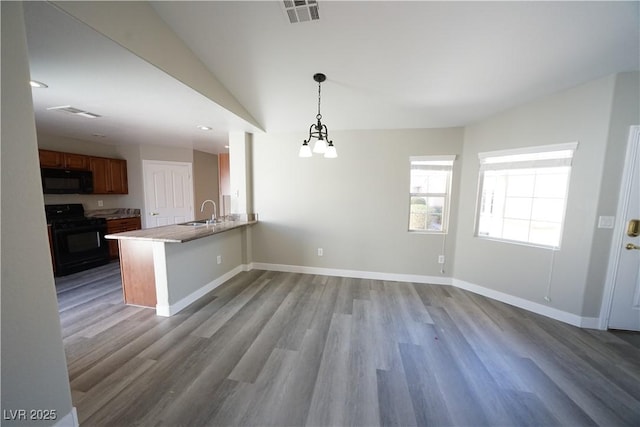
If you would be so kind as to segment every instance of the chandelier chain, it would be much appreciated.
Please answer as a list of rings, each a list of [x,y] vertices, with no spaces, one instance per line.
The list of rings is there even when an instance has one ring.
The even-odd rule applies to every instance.
[[[321,96],[321,82],[318,82],[318,113],[316,117],[319,121],[322,117],[320,112]]]

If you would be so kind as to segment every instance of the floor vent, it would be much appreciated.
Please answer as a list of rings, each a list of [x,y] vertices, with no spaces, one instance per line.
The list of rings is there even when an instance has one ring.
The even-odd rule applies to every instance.
[[[284,10],[290,23],[306,22],[308,21],[319,20],[319,13],[317,0],[283,0],[283,4]]]

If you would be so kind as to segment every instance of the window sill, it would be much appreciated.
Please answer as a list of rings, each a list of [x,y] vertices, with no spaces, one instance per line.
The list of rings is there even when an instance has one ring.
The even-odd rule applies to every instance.
[[[475,235],[476,238],[483,240],[515,245],[528,247],[541,249],[552,250],[556,251],[561,250],[559,246],[544,245],[540,244],[525,242],[498,238],[478,235]]]

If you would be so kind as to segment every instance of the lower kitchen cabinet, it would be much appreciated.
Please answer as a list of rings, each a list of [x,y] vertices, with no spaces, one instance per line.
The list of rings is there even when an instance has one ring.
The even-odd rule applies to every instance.
[[[131,218],[111,219],[107,219],[107,234],[111,234],[129,231],[137,230],[141,229],[141,221],[140,217],[129,217]],[[109,252],[110,258],[115,259],[119,258],[118,247],[118,240],[108,240],[109,248]]]

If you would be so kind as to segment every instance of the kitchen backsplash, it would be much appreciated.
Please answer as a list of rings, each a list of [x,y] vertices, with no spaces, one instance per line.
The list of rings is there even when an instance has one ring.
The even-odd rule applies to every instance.
[[[105,209],[85,210],[85,216],[90,217],[113,218],[123,218],[127,217],[140,216],[140,209],[126,208],[108,208],[110,209]]]

